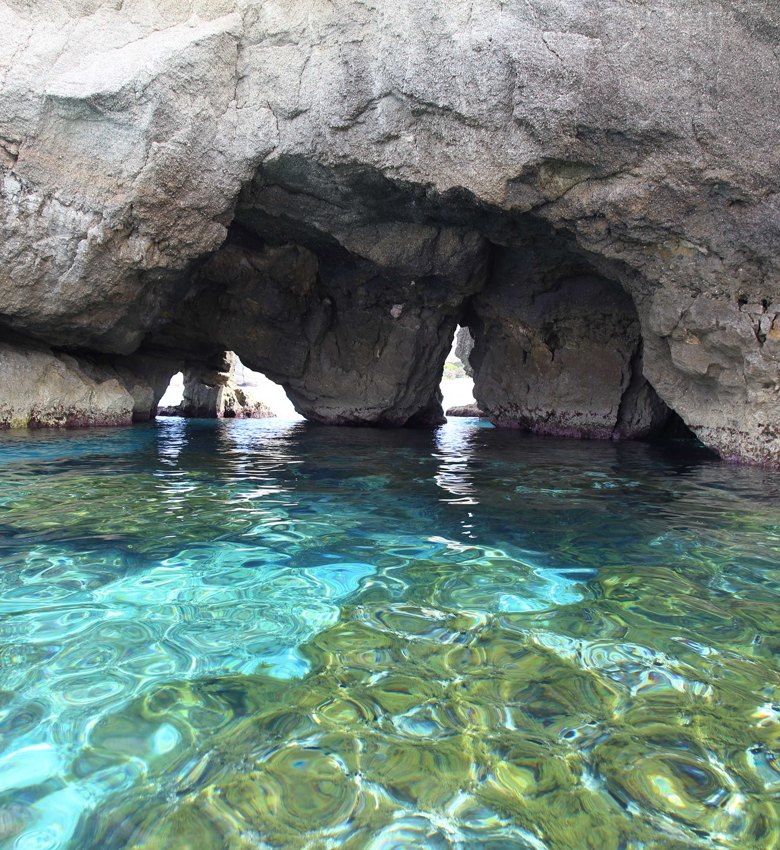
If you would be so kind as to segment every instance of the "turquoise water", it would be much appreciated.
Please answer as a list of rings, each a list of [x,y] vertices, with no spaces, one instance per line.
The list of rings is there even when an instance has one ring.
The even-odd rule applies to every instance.
[[[276,420],[205,422],[172,419],[130,429],[0,434],[0,850],[331,848],[515,848],[535,850],[625,850],[703,848],[758,850],[780,847],[780,474],[722,464],[696,448],[545,440],[482,427],[474,420],[457,420],[433,432],[325,428]]]

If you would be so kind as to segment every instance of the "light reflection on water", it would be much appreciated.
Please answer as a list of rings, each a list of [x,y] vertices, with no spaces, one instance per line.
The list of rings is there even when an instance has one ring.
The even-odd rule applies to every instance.
[[[216,422],[163,420],[153,426],[107,431],[0,435],[0,848],[393,848],[422,847],[641,850],[697,847],[760,850],[780,846],[780,663],[780,475],[716,463],[691,448],[676,452],[637,444],[582,443],[525,437],[458,420],[433,433],[324,428],[275,420]]]

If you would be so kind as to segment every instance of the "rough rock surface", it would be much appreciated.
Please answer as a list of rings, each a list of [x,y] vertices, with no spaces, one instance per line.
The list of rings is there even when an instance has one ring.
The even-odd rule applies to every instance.
[[[112,364],[111,358],[78,357],[62,352],[55,352],[43,346],[18,343],[11,345],[0,341],[0,428],[31,427],[66,427],[122,425],[152,419],[174,369],[161,361],[140,357],[123,358],[118,365]]]
[[[475,402],[474,404],[455,406],[448,408],[445,415],[448,417],[483,417],[484,413]]]
[[[319,255],[299,245],[260,246],[230,241],[197,273],[197,295],[182,309],[176,322],[155,338],[156,345],[185,348],[194,328],[238,353],[243,363],[282,384],[298,410],[308,418],[325,423],[430,424],[442,421],[439,382],[462,302],[483,284],[482,240],[470,232],[449,228],[407,228],[399,237],[392,231],[381,244],[382,228],[378,226],[364,236],[366,258],[345,252],[337,246],[321,247]],[[417,241],[410,259],[390,253],[407,250],[413,237]]]
[[[289,0],[168,0],[164,3],[32,0],[0,6],[0,332],[89,358],[134,353],[197,361],[199,352],[235,349],[246,363],[281,382],[303,414],[325,422],[431,423],[441,416],[436,384],[454,327],[466,320],[484,349],[480,381],[493,412],[529,427],[554,419],[557,430],[580,434],[638,434],[657,405],[648,384],[705,442],[729,458],[780,464],[779,316],[780,167],[780,7],[757,0],[654,0],[543,0],[389,4],[341,0],[325,5]],[[621,286],[633,304],[632,342],[607,353],[615,310],[590,335],[562,301],[549,314],[569,327],[553,362],[544,353],[546,320],[529,298],[514,298],[516,313],[502,317],[485,295],[497,283],[491,269],[504,250],[522,252],[537,237],[555,245],[581,316],[603,320],[571,281],[600,279]],[[608,385],[580,398],[568,366],[593,357],[589,380],[608,374]],[[500,355],[478,329],[500,323]]]
[[[472,323],[476,330],[476,342],[470,357],[475,379],[474,394],[480,408],[499,425],[554,435],[608,439],[644,437],[663,426],[669,411],[643,376],[640,326],[632,299],[618,283],[593,275],[578,274],[555,253],[536,246],[495,251],[488,285],[472,302]]]
[[[470,358],[474,347],[475,341],[473,336],[468,327],[462,327],[457,330],[455,338],[455,355],[463,366],[465,372],[469,377],[473,377],[474,372],[470,362]]]
[[[156,416],[160,417],[181,417],[182,413],[180,405],[167,405],[158,407]]]

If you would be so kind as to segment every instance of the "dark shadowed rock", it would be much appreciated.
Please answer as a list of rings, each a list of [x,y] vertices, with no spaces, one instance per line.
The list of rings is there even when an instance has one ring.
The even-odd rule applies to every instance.
[[[599,438],[633,438],[646,436],[663,425],[668,412],[643,376],[640,326],[632,299],[619,284],[594,274],[582,274],[555,249],[537,244],[524,250],[508,249],[494,251],[489,284],[472,302],[471,324],[477,336],[471,359],[475,381],[474,394],[481,409],[498,425],[563,436]]]
[[[182,417],[182,410],[180,405],[167,405],[158,407],[157,412],[157,417]]]

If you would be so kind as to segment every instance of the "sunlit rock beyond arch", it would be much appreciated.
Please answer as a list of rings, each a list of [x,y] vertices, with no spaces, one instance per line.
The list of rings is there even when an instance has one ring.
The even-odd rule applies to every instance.
[[[383,8],[342,0],[326,5],[286,1],[143,5],[93,2],[54,8],[43,1],[3,6],[0,101],[0,389],[0,420],[5,426],[118,423],[148,417],[158,389],[183,362],[201,363],[227,349],[283,385],[298,410],[312,420],[339,423],[431,425],[441,420],[438,381],[456,324],[466,322],[475,334],[474,367],[479,403],[499,423],[582,436],[637,437],[654,429],[668,407],[723,457],[772,464],[780,463],[779,112],[777,44],[780,12],[767,4],[705,0],[694,7],[669,0],[504,4],[401,2]]]

